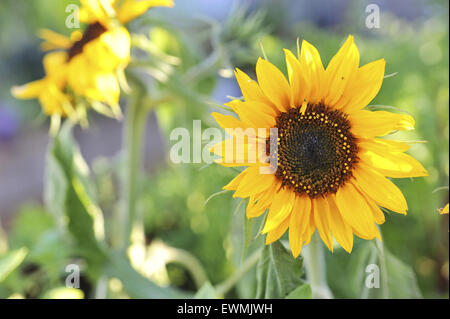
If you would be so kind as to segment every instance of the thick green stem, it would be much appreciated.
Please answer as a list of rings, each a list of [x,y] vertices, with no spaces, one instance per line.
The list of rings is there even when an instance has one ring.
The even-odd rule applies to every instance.
[[[324,255],[323,251],[323,247],[320,238],[316,232],[311,239],[310,244],[304,248],[303,256],[305,261],[305,266],[308,279],[312,289],[313,298],[322,299],[329,299],[333,298],[332,294],[327,284],[326,277],[326,268]]]
[[[145,97],[145,90],[141,87],[136,87],[132,98],[127,110],[126,119],[123,132],[123,149],[125,153],[124,173],[121,192],[122,194],[121,205],[119,213],[119,219],[120,239],[119,248],[124,250],[129,246],[131,230],[136,213],[136,206],[138,190],[138,178],[141,167],[142,153],[142,141],[148,112],[148,108],[142,105]]]

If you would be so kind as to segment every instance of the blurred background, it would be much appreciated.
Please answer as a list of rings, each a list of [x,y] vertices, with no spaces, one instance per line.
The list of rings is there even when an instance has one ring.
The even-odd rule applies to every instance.
[[[163,244],[185,250],[199,261],[212,284],[223,282],[240,264],[240,251],[235,243],[242,235],[244,212],[228,193],[206,200],[237,174],[235,170],[214,165],[194,164],[173,164],[168,160],[169,134],[174,127],[185,127],[191,130],[193,119],[201,119],[203,127],[217,127],[209,113],[218,109],[214,104],[223,104],[231,96],[242,95],[232,74],[232,67],[239,67],[254,76],[254,67],[262,46],[270,61],[285,70],[283,47],[295,51],[297,38],[305,39],[317,47],[325,66],[349,34],[353,34],[361,55],[361,65],[384,57],[387,63],[386,74],[396,74],[385,79],[380,93],[371,104],[395,106],[412,114],[417,122],[415,131],[397,134],[395,138],[414,141],[410,153],[424,164],[430,174],[427,178],[395,180],[405,194],[410,208],[407,216],[387,214],[386,223],[381,226],[385,247],[415,273],[422,296],[426,298],[448,298],[449,251],[448,216],[437,213],[449,200],[449,32],[448,1],[428,0],[361,1],[351,0],[327,1],[285,0],[278,1],[176,0],[174,9],[153,9],[130,26],[137,34],[143,29],[160,49],[180,59],[180,63],[170,76],[169,87],[177,91],[177,73],[202,72],[203,77],[184,92],[173,102],[163,105],[150,115],[145,136],[145,169],[148,175],[140,181],[142,191],[137,205],[144,219],[146,244],[154,249]],[[25,1],[1,0],[0,9],[0,256],[10,250],[26,247],[29,252],[23,263],[0,286],[0,299],[12,296],[33,298],[48,297],[50,292],[64,284],[65,267],[74,257],[69,239],[57,237],[55,218],[45,209],[42,198],[49,124],[37,101],[22,101],[11,98],[10,87],[41,78],[43,74],[37,29],[46,28],[68,35],[70,31],[65,27],[66,5],[77,1],[65,0],[41,0]],[[75,135],[83,154],[91,169],[106,222],[114,214],[117,191],[116,172],[120,170],[121,122],[91,114],[89,129],[76,129]],[[349,255],[342,250],[327,252],[329,285],[337,298],[356,297],[345,279],[358,251],[357,241],[354,254]],[[195,276],[177,263],[168,263],[164,269],[151,269],[145,274],[162,286],[169,284],[187,290],[195,290]],[[250,271],[229,294],[230,297],[250,298],[254,296],[255,285],[254,272]],[[380,7],[380,28],[368,28],[366,6],[372,3]],[[120,282],[109,280],[110,297],[127,297],[121,291]],[[81,289],[85,297],[93,297],[92,283],[82,277]],[[149,74],[164,81],[165,74],[155,71]]]

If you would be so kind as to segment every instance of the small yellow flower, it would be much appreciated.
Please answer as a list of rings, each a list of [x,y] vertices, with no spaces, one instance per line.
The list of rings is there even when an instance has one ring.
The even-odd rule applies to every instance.
[[[258,83],[252,80],[243,72],[237,69],[235,73],[245,101],[234,100],[227,104],[240,118],[213,112],[213,117],[232,137],[231,148],[227,146],[227,140],[217,144],[211,150],[222,158],[218,162],[226,166],[249,166],[223,189],[235,190],[234,197],[249,198],[246,214],[248,218],[258,217],[268,210],[263,233],[267,234],[266,245],[276,241],[288,230],[290,247],[294,256],[298,256],[303,245],[307,244],[316,229],[329,250],[333,250],[333,237],[346,251],[351,252],[353,245],[353,234],[368,240],[381,236],[376,225],[384,223],[385,217],[380,206],[401,214],[406,214],[408,207],[402,192],[387,177],[400,178],[420,176],[426,176],[427,172],[419,162],[405,153],[410,147],[403,142],[378,138],[397,130],[410,130],[414,128],[414,119],[410,116],[381,111],[371,111],[363,109],[377,94],[384,78],[385,60],[381,59],[359,67],[359,52],[351,35],[325,69],[317,49],[304,40],[298,58],[288,50],[285,50],[289,82],[272,63],[260,58],[256,63],[256,72]],[[266,129],[240,142],[236,128],[278,128],[276,174],[262,174],[260,168],[271,164],[261,161],[250,161],[250,153],[254,151],[266,153],[271,143]],[[244,146],[245,152],[237,152],[238,146]],[[248,151],[246,146],[254,147]],[[249,143],[252,138],[256,143]]]

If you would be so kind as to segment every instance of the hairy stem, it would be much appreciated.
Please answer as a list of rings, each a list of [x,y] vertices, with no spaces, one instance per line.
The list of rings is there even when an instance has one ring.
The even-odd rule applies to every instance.
[[[323,251],[323,247],[320,239],[316,232],[311,239],[310,244],[304,248],[303,256],[305,261],[305,265],[307,277],[312,288],[313,298],[320,299],[329,299],[333,298],[332,294],[327,284],[326,277],[326,268],[324,256]]]
[[[129,246],[131,230],[136,213],[136,206],[138,191],[138,178],[141,167],[142,153],[142,141],[148,112],[148,108],[144,107],[142,104],[145,97],[145,89],[139,85],[134,88],[134,92],[127,110],[126,119],[123,131],[123,147],[125,155],[125,172],[122,181],[121,191],[122,195],[121,204],[119,214],[120,239],[119,248],[124,250]]]

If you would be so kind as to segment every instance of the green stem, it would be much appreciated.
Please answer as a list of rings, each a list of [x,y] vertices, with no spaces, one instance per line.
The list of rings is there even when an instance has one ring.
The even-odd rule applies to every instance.
[[[124,124],[123,144],[123,148],[125,152],[125,173],[122,182],[122,199],[119,214],[120,239],[119,248],[124,250],[129,246],[131,230],[136,214],[136,206],[138,190],[138,175],[141,168],[142,152],[142,140],[149,108],[145,107],[142,104],[145,97],[145,89],[141,86],[137,85],[134,89],[130,104],[127,109],[126,120]]]
[[[222,283],[216,286],[216,291],[219,296],[224,296],[244,275],[248,271],[257,263],[262,252],[262,249],[259,249],[246,259],[242,266],[232,275]]]
[[[378,251],[378,255],[380,266],[381,275],[380,273],[381,281],[380,287],[381,285],[382,298],[385,299],[389,298],[388,274],[387,270],[386,261],[383,244],[379,239],[375,239],[376,245]],[[381,233],[380,231],[380,235],[381,237]]]
[[[312,237],[309,245],[304,248],[303,256],[304,258],[307,277],[312,288],[313,298],[322,299],[329,299],[333,298],[332,294],[327,284],[326,277],[326,268],[324,255],[323,251],[323,247],[320,239],[316,232]]]

